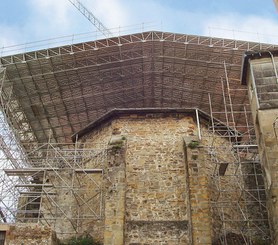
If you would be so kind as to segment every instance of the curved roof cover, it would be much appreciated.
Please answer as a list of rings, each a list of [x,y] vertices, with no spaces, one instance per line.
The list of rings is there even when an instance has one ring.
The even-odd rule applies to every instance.
[[[215,112],[225,112],[222,87],[227,90],[227,77],[229,81],[231,99],[234,105],[233,110],[244,112],[243,104],[248,104],[245,90],[232,90],[240,86],[240,76],[243,51],[249,50],[274,49],[273,45],[262,44],[240,41],[190,35],[151,31],[141,33],[47,49],[0,58],[0,62],[7,69],[2,94],[2,103],[11,122],[19,134],[22,142],[30,142],[34,140],[41,142],[46,142],[50,135],[58,142],[71,142],[72,135],[114,108],[198,108],[208,113],[210,112],[209,93],[211,98],[211,104]],[[239,112],[235,119],[238,124],[242,118]],[[219,114],[218,118],[224,120]]]

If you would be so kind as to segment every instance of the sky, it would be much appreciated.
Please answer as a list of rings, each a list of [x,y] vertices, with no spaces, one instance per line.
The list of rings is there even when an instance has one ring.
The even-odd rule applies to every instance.
[[[80,0],[107,28],[112,29],[113,35],[117,36],[126,33],[133,33],[152,30],[199,35],[219,37],[278,44],[278,13],[272,0]],[[59,46],[65,43],[71,43],[101,38],[101,34],[96,33],[96,28],[67,0],[1,0],[0,5],[1,10],[0,21],[0,57],[11,52],[18,53],[32,49],[39,49],[45,46]]]

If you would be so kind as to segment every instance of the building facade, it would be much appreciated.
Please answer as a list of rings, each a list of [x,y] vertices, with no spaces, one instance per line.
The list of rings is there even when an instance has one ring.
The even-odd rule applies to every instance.
[[[67,241],[73,237],[90,236],[105,244],[255,244],[270,244],[274,232],[270,232],[267,197],[265,189],[264,176],[268,179],[275,179],[264,165],[264,159],[259,157],[262,147],[257,145],[246,86],[240,86],[242,55],[246,50],[273,49],[273,45],[240,41],[152,31],[14,55],[0,58],[1,66],[1,105],[4,117],[0,117],[0,125],[11,124],[13,129],[1,130],[1,160],[3,164],[0,180],[5,186],[0,194],[0,215],[3,223],[30,225],[38,231],[50,227],[47,237],[56,235],[60,241]],[[14,236],[7,229],[3,231],[12,245]],[[52,239],[48,244],[54,244],[58,240]]]
[[[242,83],[248,86],[249,95],[258,144],[262,165],[264,170],[265,180],[267,191],[268,209],[270,214],[273,234],[274,244],[278,243],[277,231],[278,231],[277,195],[278,191],[277,174],[277,155],[278,157],[277,133],[278,104],[277,102],[278,96],[277,56],[277,51],[268,51],[270,52],[260,51],[262,52],[250,53],[245,54],[242,77]]]

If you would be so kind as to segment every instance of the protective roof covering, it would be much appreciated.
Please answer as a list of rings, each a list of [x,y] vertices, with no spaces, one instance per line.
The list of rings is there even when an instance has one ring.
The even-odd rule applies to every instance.
[[[71,142],[71,136],[106,113],[116,108],[198,108],[209,114],[211,105],[215,111],[224,112],[224,98],[222,89],[227,90],[227,78],[229,82],[229,89],[234,110],[243,111],[243,105],[248,103],[245,90],[232,90],[239,87],[243,51],[252,50],[272,49],[276,46],[250,42],[172,33],[151,31],[100,40],[47,49],[15,55],[0,58],[1,65],[6,68],[6,74],[2,92],[2,104],[5,108],[5,112],[19,135],[22,142],[30,142],[34,140],[41,142],[46,142],[50,135],[58,142]],[[241,117],[239,113],[235,122],[240,123]],[[208,93],[211,98],[211,104],[209,102]]]

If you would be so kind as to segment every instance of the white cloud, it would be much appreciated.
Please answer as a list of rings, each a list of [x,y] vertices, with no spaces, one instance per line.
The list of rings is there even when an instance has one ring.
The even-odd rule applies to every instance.
[[[45,36],[45,38],[53,36],[69,35],[74,33],[93,32],[97,30],[89,20],[84,16],[67,0],[28,0],[31,12],[28,23],[32,23],[32,28],[37,36]],[[125,26],[128,22],[128,16],[124,1],[118,0],[83,0],[81,1],[87,9],[93,13],[108,29],[120,26]]]
[[[189,32],[196,31],[196,26],[192,25],[193,20],[200,19],[199,13],[182,9],[178,9],[174,8],[175,5],[166,4],[161,1],[153,0],[134,0],[130,1],[122,0],[98,0],[92,1],[88,0],[86,1],[82,1],[108,28],[115,28],[116,32],[119,25],[124,29],[129,28],[130,32],[138,32],[144,30],[160,30],[178,32]]]
[[[0,25],[1,34],[0,37],[0,56],[3,56],[8,55],[11,53],[16,53],[20,52],[17,47],[16,44],[18,44],[18,40],[20,40],[20,34],[14,26],[10,26]]]
[[[16,30],[16,28],[10,26],[0,25],[1,34],[0,37],[0,48],[14,45],[16,44],[16,40],[20,37],[20,35]]]
[[[258,42],[278,44],[278,21],[257,16],[241,16],[233,14],[227,14],[225,15],[220,15],[208,18],[203,24],[203,34],[206,35],[227,38],[252,41]]]
[[[34,36],[49,36],[58,32],[62,33],[70,30],[73,20],[70,15],[70,11],[73,6],[66,0],[28,0],[29,10],[30,10],[29,19],[25,22],[26,27],[31,28],[34,32]]]
[[[114,28],[115,35],[124,34],[127,28],[129,33],[145,31],[149,29],[200,35],[208,35],[235,39],[239,39],[272,43],[278,43],[278,21],[258,16],[243,16],[238,14],[228,13],[216,14],[205,16],[204,12],[200,12],[200,10],[177,9],[175,6],[163,1],[155,0],[82,0],[82,3],[108,28]],[[95,32],[96,28],[67,0],[25,0],[28,16],[23,22],[8,26],[0,25],[1,34],[0,39],[0,47],[20,43],[30,42],[60,36],[88,32]],[[101,38],[101,34],[96,36],[93,34],[86,39],[91,40],[97,38]],[[82,39],[79,40],[75,39],[71,42],[79,42],[86,41]],[[63,44],[58,42],[50,46],[59,46]],[[35,46],[33,49],[46,48],[41,46]],[[146,22],[143,29],[141,23]],[[136,26],[131,26],[135,24],[140,24]],[[70,39],[67,43],[71,43]],[[121,27],[119,32],[119,25]]]
[[[127,25],[128,19],[128,11],[125,6],[124,2],[120,0],[96,0],[94,1],[81,1],[85,3],[84,4],[88,9],[90,11],[108,28]]]

